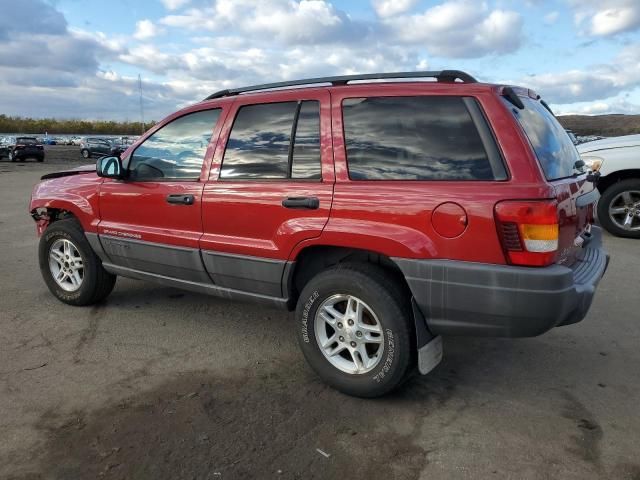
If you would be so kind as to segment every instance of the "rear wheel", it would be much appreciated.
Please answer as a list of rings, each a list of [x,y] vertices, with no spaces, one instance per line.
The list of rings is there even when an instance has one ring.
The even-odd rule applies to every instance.
[[[72,305],[88,305],[96,303],[108,296],[115,284],[116,276],[109,273],[104,269],[100,260],[90,246],[79,223],[74,219],[63,219],[50,224],[40,239],[39,250],[39,262],[42,275],[51,293],[63,302]]]
[[[415,361],[415,352],[409,298],[397,282],[381,268],[370,264],[340,264],[317,275],[304,287],[297,304],[298,338],[304,355],[311,366],[326,383],[347,394],[362,397],[375,397],[383,395],[398,387],[412,372]]]
[[[616,183],[607,188],[602,195],[598,203],[598,219],[601,225],[608,231],[617,236],[631,238],[640,238],[640,179],[628,179]]]

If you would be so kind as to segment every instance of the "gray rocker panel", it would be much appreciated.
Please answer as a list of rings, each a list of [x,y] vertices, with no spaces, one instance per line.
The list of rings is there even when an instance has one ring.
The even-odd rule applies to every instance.
[[[249,301],[258,303],[281,309],[288,309],[288,298],[282,298],[240,291],[228,288],[220,287],[211,283],[204,283],[178,279],[125,267],[115,265],[107,263],[103,263],[104,268],[111,273],[125,277],[148,281],[161,284],[167,286],[179,288],[200,293],[212,295],[226,299],[242,301]]]
[[[202,263],[199,250],[195,249],[109,236],[100,234],[99,240],[105,254],[104,260],[110,264],[178,279],[206,283],[211,281]],[[100,256],[99,252],[95,252]]]
[[[223,287],[276,297],[285,297],[287,292],[283,292],[282,284],[286,261],[208,251],[202,250],[202,257],[205,267],[216,285]]]

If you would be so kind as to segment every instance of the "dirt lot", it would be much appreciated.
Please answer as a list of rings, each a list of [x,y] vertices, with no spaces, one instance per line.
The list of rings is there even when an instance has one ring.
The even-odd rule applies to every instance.
[[[606,237],[613,260],[588,317],[582,324],[561,328],[531,340],[446,338],[444,362],[429,376],[415,378],[399,392],[383,399],[367,401],[347,397],[324,386],[306,366],[294,340],[289,314],[119,278],[115,291],[104,304],[89,309],[63,306],[50,295],[40,277],[36,259],[37,239],[27,208],[30,189],[43,173],[62,168],[65,148],[81,163],[76,147],[50,147],[45,164],[0,162],[0,266],[0,478],[121,479],[351,478],[382,479],[489,478],[640,479],[640,300],[639,296],[640,242]]]

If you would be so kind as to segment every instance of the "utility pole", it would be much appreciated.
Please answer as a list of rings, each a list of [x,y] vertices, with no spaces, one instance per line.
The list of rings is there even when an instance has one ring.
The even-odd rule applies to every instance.
[[[139,73],[138,77],[139,91],[140,112],[141,124],[141,134],[144,134],[145,131],[144,114],[143,104],[142,87],[141,77]]]

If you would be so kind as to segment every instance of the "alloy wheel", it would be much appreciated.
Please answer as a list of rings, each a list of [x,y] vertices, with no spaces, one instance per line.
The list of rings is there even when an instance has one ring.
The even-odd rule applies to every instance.
[[[384,350],[384,335],[381,323],[373,310],[364,302],[355,296],[343,294],[337,294],[326,299],[318,308],[315,320],[315,332],[319,348],[325,357],[333,366],[346,373],[353,374],[363,374],[372,370],[378,365],[382,358]]]
[[[75,245],[70,241],[66,239],[57,239],[51,246],[49,252],[49,267],[53,278],[58,285],[66,291],[71,292],[77,291],[81,286],[84,279],[84,263],[79,251]]]
[[[636,231],[640,230],[640,191],[632,190],[622,192],[615,197],[613,199],[609,205],[608,211],[610,219],[615,225],[624,230],[631,231]]]

